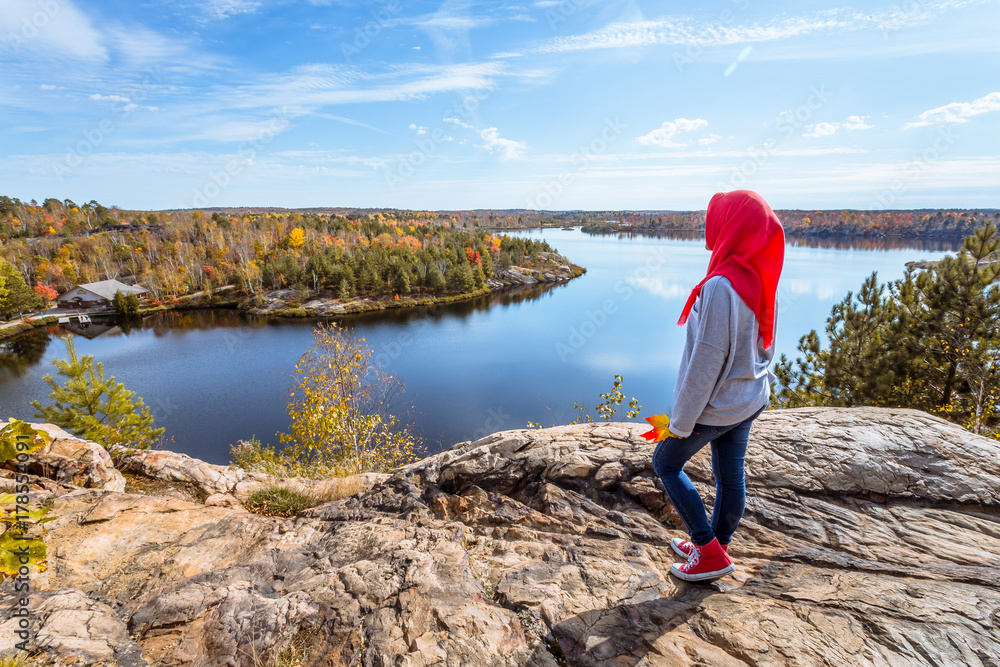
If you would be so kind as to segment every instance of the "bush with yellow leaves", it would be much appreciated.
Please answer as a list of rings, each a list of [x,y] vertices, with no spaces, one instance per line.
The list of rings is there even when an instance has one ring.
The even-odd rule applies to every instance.
[[[414,460],[420,443],[401,421],[396,411],[404,390],[403,380],[385,372],[374,360],[372,352],[363,339],[356,339],[336,323],[319,326],[314,333],[314,345],[300,359],[296,366],[295,380],[287,407],[292,421],[290,434],[278,433],[279,439],[286,446],[280,451],[262,452],[263,456],[295,475],[312,478],[339,477],[368,472],[384,472]]]

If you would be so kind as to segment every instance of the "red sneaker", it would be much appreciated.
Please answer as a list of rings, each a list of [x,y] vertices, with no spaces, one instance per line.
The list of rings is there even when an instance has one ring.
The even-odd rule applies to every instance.
[[[675,563],[671,565],[671,573],[684,581],[706,581],[719,578],[733,572],[736,567],[716,538],[702,547],[692,544],[692,551],[686,563],[680,565]]]
[[[674,552],[687,559],[690,555],[694,544],[690,541],[679,538],[672,538],[670,544],[670,545]],[[723,550],[728,554],[728,544],[721,544]]]

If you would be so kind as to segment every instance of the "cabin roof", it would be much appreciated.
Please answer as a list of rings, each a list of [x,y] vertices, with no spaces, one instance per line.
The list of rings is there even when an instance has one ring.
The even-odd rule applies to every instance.
[[[112,279],[91,283],[78,285],[76,289],[84,289],[96,295],[109,300],[113,299],[116,292],[120,291],[124,294],[142,294],[147,291],[139,285],[131,286]]]

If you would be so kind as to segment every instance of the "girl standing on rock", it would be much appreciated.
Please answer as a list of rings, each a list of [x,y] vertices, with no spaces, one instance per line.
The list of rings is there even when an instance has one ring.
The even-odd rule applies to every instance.
[[[735,567],[726,550],[744,512],[746,496],[744,465],[750,426],[769,401],[772,375],[768,367],[773,355],[776,291],[784,256],[784,231],[778,218],[762,197],[753,191],[741,190],[713,195],[706,213],[706,248],[712,252],[707,275],[692,291],[677,324],[687,323],[685,345],[676,384],[668,437],[659,443],[653,453],[653,466],[689,533],[690,540],[672,539],[671,547],[688,562],[672,565],[671,573],[686,581],[708,581],[731,573]],[[711,523],[699,493],[683,470],[685,463],[708,442],[711,446],[716,495]]]

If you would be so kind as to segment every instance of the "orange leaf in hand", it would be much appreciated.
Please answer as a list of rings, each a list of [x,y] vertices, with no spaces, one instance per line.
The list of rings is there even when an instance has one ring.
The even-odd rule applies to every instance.
[[[670,418],[664,414],[660,414],[644,418],[653,427],[652,430],[641,434],[647,441],[656,442],[664,440],[670,436],[669,426]]]

